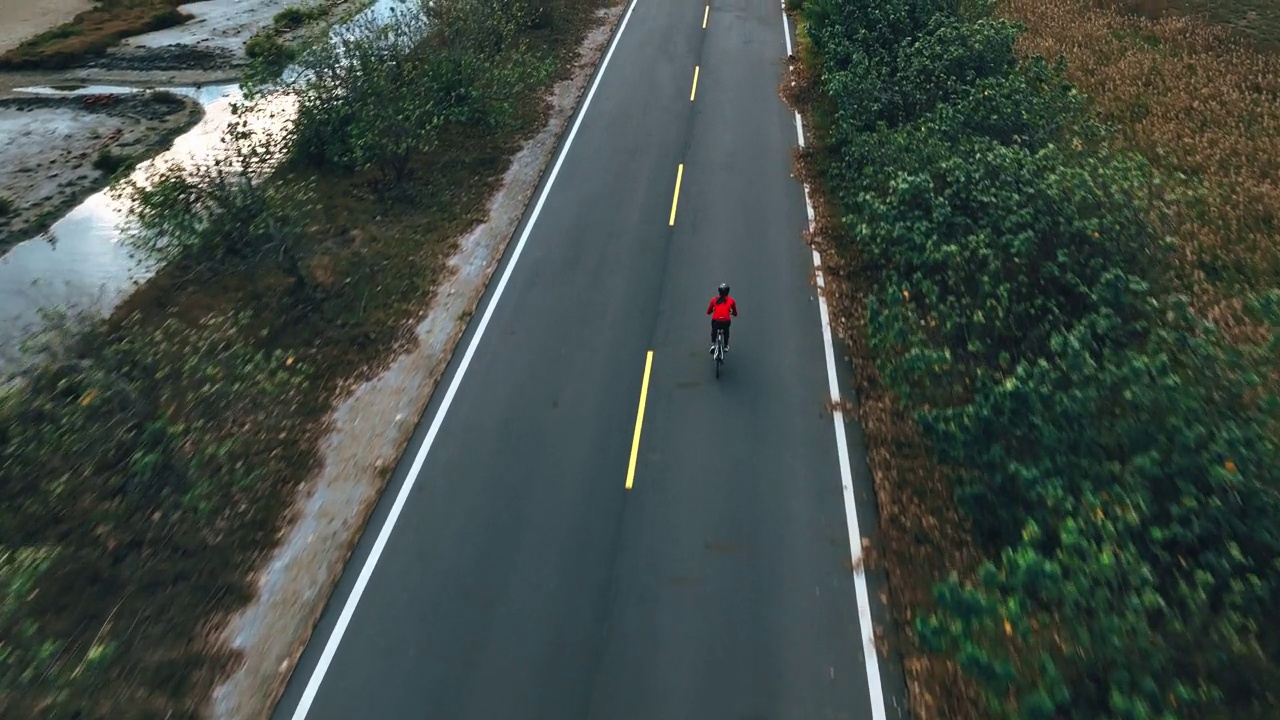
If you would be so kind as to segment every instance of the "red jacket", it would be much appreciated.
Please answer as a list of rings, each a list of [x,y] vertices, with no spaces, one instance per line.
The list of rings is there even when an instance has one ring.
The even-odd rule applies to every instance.
[[[731,297],[726,296],[723,301],[717,296],[711,300],[705,313],[712,315],[712,321],[729,321],[731,316],[737,316],[738,312],[735,300]]]

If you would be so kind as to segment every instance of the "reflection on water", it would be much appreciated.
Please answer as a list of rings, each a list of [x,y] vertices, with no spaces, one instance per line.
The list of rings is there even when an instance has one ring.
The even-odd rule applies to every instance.
[[[58,85],[47,87],[32,87],[18,88],[19,92],[38,95],[59,96],[69,96],[107,94],[130,94],[144,91],[139,88],[122,86],[92,85],[71,84],[69,85]]]
[[[92,195],[40,236],[15,246],[0,259],[0,373],[16,368],[20,340],[39,328],[42,307],[107,312],[139,282],[155,271],[120,242],[127,206],[103,190]],[[236,85],[226,85],[201,88],[175,88],[171,91],[191,97],[205,105],[205,116],[192,130],[177,139],[169,150],[134,170],[143,174],[157,162],[203,160],[220,148],[219,141],[231,117],[230,104],[241,96]],[[41,89],[46,94],[90,94],[102,91],[94,86],[61,92]]]
[[[119,208],[103,193],[97,193],[55,225],[57,241],[56,245],[48,239],[38,239],[18,244],[0,260],[0,371],[15,367],[19,342],[23,338],[40,327],[39,309],[54,306],[102,311],[120,300],[124,290],[147,271],[114,239],[120,218]]]
[[[102,190],[90,197],[51,227],[46,234],[15,246],[0,259],[0,376],[19,367],[19,345],[22,339],[41,327],[40,310],[47,307],[107,312],[155,271],[121,243],[122,227],[126,218],[125,205]],[[242,97],[238,85],[215,86],[162,88],[197,100],[204,106],[205,115],[194,128],[177,139],[169,150],[135,169],[134,178],[141,178],[158,163],[179,162],[186,164],[206,161],[223,150],[222,136],[232,118],[231,105]],[[20,88],[28,94],[62,96],[142,92],[138,88],[101,85]],[[285,99],[268,104],[266,112],[248,119],[250,128],[278,131],[283,123],[291,122],[292,106]],[[371,21],[377,23],[392,17],[393,9],[407,5],[407,0],[379,0],[356,16],[353,27]]]

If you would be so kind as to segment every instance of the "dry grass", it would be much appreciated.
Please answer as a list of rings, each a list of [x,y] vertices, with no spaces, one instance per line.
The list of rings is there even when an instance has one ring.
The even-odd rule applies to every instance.
[[[74,66],[89,57],[99,55],[125,38],[173,26],[187,21],[191,18],[177,9],[180,0],[100,0],[94,8],[78,14],[72,21],[36,36],[0,56],[0,68],[13,69],[59,69]]]
[[[1069,78],[1088,95],[1104,119],[1115,125],[1120,146],[1142,153],[1163,170],[1183,174],[1202,194],[1174,223],[1180,251],[1179,279],[1204,315],[1241,334],[1255,337],[1256,327],[1241,316],[1242,298],[1280,285],[1280,224],[1280,56],[1260,50],[1240,34],[1198,18],[1171,12],[1183,7],[1214,6],[1221,16],[1227,7],[1249,8],[1249,1],[1163,0],[1003,0],[1001,13],[1029,27],[1021,42],[1023,52],[1067,58]],[[1264,15],[1240,11],[1234,16],[1254,18],[1256,26],[1280,22],[1279,2]]]

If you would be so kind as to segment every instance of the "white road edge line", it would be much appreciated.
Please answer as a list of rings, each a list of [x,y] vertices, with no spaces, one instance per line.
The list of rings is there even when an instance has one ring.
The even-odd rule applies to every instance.
[[[791,38],[786,10],[786,5],[785,0],[782,0],[781,6],[783,10],[784,35],[786,43],[787,56],[790,57],[793,53]]]
[[[486,309],[408,473],[336,623],[293,715],[293,720],[302,720],[306,717],[370,579],[410,493],[418,478],[425,460],[489,322],[550,192],[632,13],[638,0],[632,0],[605,56],[562,149]]]
[[[845,424],[844,414],[840,407],[841,402],[828,304],[825,297],[825,282],[819,250],[813,249],[812,255],[824,346],[830,397],[833,403],[833,420],[853,570],[853,576],[861,630],[866,672],[873,720],[886,720],[887,715],[865,572],[862,566],[862,540],[857,513],[856,500],[852,486],[852,475]],[[815,229],[815,216],[807,183],[802,183],[810,233]],[[783,20],[787,51],[791,55],[790,25],[783,0]],[[795,120],[800,148],[805,146],[801,115],[796,111]]]

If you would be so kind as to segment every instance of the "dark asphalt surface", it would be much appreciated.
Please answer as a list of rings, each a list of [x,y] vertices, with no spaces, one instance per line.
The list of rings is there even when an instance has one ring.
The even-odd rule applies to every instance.
[[[801,241],[806,215],[801,185],[790,174],[796,135],[792,116],[777,96],[785,57],[782,12],[776,0],[720,0],[702,30],[704,3],[637,2],[546,202],[307,715],[311,720],[421,718],[465,720],[749,720],[871,718],[833,425],[826,404],[827,373],[809,249]],[[286,690],[274,717],[291,718],[449,381],[457,371],[455,357]],[[730,282],[741,309],[722,379],[714,379],[705,306],[720,281]],[[646,353],[655,353],[633,490],[624,490]],[[851,435],[864,533],[873,519],[858,437]],[[667,226],[679,163],[684,169],[675,227]],[[889,698],[901,697],[898,672],[881,662]],[[695,65],[700,67],[696,100],[689,99]]]

